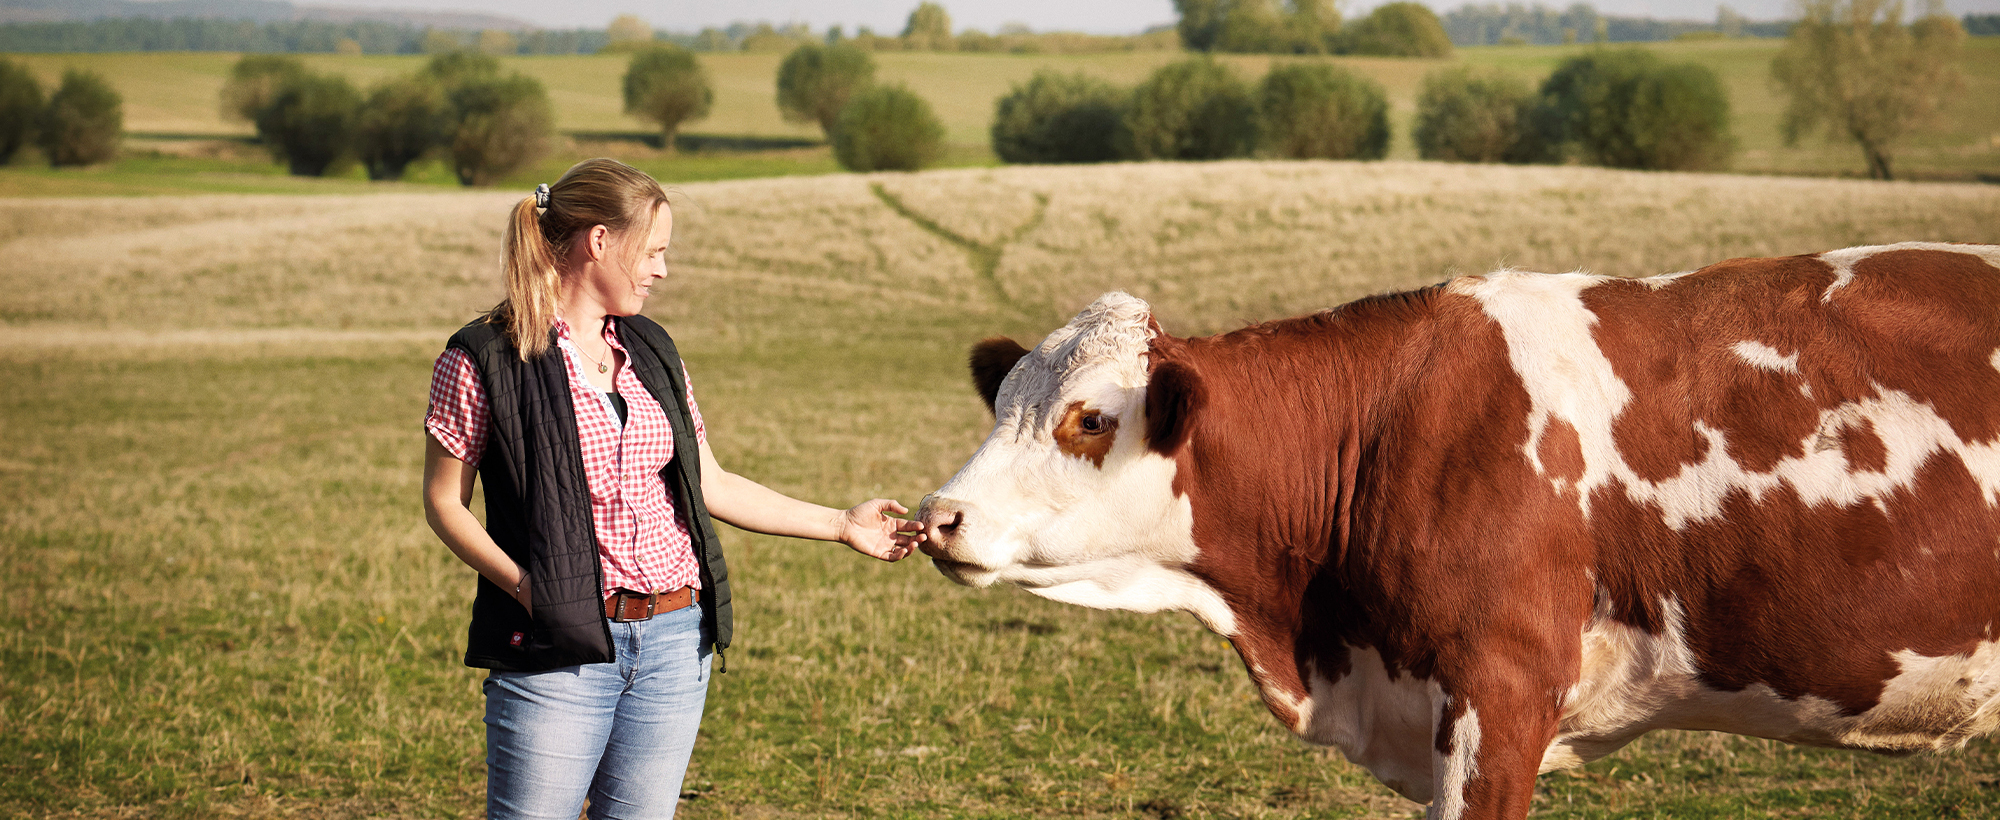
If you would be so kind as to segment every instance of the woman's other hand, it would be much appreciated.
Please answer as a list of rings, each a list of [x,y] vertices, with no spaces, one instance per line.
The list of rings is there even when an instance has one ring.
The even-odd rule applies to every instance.
[[[839,534],[839,540],[858,552],[885,561],[894,562],[908,556],[924,538],[922,523],[894,517],[889,514],[904,515],[909,511],[898,502],[890,499],[873,499],[842,512],[835,521]]]

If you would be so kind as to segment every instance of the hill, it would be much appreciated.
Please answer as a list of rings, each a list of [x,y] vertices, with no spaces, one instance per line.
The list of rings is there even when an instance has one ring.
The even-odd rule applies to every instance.
[[[450,329],[496,301],[495,253],[506,214],[521,192],[0,200],[0,470],[0,669],[0,749],[0,816],[456,817],[477,815],[481,798],[479,673],[459,663],[473,579],[422,525],[418,481],[428,367]],[[1150,299],[1168,331],[1196,335],[1499,266],[1644,275],[1730,258],[1902,240],[2000,241],[2000,187],[1410,163],[1244,162],[981,169],[678,185],[670,273],[647,309],[677,335],[721,463],[796,496],[836,504],[884,494],[914,504],[973,451],[990,423],[963,370],[966,347],[988,333],[1037,339],[1102,290],[1120,287]],[[1013,591],[954,588],[919,560],[883,567],[828,547],[727,531],[739,640],[713,690],[683,809],[691,817],[1409,817],[1413,808],[1334,755],[1302,746],[1268,717],[1226,643],[1181,616],[1086,611]],[[1875,815],[1999,818],[2000,746],[1984,740],[1957,754],[1898,760],[1783,747],[1753,739],[1663,734],[1538,788],[1537,816],[1851,817],[1860,794]]]

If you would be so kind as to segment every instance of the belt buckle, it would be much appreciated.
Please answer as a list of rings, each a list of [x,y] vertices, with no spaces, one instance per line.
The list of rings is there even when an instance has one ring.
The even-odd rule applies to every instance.
[[[641,596],[637,593],[618,591],[613,596],[617,602],[614,608],[615,614],[610,620],[615,623],[625,623],[643,621],[650,619],[656,606],[657,596],[653,595],[645,595],[647,610],[644,616],[633,618],[625,617],[625,605],[627,601]]]

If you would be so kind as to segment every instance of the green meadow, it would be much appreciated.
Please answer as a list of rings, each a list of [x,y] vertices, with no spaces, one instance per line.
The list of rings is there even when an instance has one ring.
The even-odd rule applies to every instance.
[[[220,53],[12,54],[52,86],[68,66],[102,71],[123,94],[129,139],[125,158],[106,168],[53,172],[27,157],[0,171],[0,195],[31,196],[188,192],[385,190],[398,186],[366,186],[358,168],[336,180],[292,181],[248,141],[250,125],[223,118],[217,96],[237,55]],[[824,173],[837,169],[815,126],[785,121],[776,108],[774,86],[779,53],[702,54],[716,92],[712,114],[683,128],[700,149],[668,155],[646,144],[646,126],[623,113],[619,90],[626,59],[615,55],[510,57],[505,64],[543,80],[556,106],[563,139],[550,159],[515,176],[508,185],[547,181],[577,159],[595,155],[620,156],[667,180],[688,181]],[[948,130],[946,166],[996,165],[987,137],[996,100],[1040,70],[1079,71],[1131,86],[1181,53],[1156,51],[1076,55],[1036,55],[884,52],[876,55],[879,81],[905,83],[931,103]],[[1781,41],[1745,39],[1647,44],[1671,60],[1697,62],[1718,71],[1733,101],[1734,172],[1856,177],[1866,170],[1858,148],[1813,137],[1785,147],[1777,128],[1784,102],[1769,80],[1769,65]],[[1969,39],[1960,62],[1967,81],[1934,130],[1913,136],[1897,156],[1898,174],[1917,179],[2000,179],[2000,105],[2000,37]],[[1274,59],[1323,59],[1346,66],[1382,82],[1392,102],[1392,159],[1415,159],[1409,128],[1423,74],[1452,63],[1498,68],[1539,83],[1561,59],[1589,46],[1495,46],[1459,49],[1451,59],[1309,58],[1227,55],[1219,57],[1250,82],[1262,77]],[[342,73],[362,87],[417,68],[424,57],[302,55],[314,70]],[[450,174],[433,162],[417,166],[409,185],[453,185]]]
[[[482,811],[481,673],[459,662],[474,578],[427,531],[418,496],[429,364],[451,329],[497,299],[495,260],[505,215],[520,194],[338,182],[265,193],[0,198],[0,584],[0,816],[65,818],[472,818]],[[1148,299],[1169,332],[1201,334],[1501,266],[1638,275],[1684,270],[1721,259],[1907,240],[2000,241],[2000,186],[1451,165],[1392,160],[989,168],[678,183],[672,276],[647,307],[680,341],[720,461],[789,494],[836,505],[884,494],[913,505],[975,450],[990,423],[963,370],[968,345],[992,333],[1036,340],[1101,291],[1119,287]],[[832,546],[725,531],[738,602],[738,639],[715,683],[682,807],[689,818],[1412,818],[1422,813],[1332,752],[1302,745],[1267,715],[1230,646],[1183,615],[1087,611],[1008,589],[957,588],[919,559],[885,566]],[[1707,734],[1659,733],[1585,768],[1541,779],[1538,818],[2000,818],[2000,742],[1984,738],[1955,753],[1894,759]]]

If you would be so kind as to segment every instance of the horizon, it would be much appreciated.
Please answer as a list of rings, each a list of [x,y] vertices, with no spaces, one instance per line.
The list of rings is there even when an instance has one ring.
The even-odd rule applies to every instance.
[[[600,29],[622,14],[634,14],[657,30],[693,34],[705,28],[725,28],[735,23],[785,25],[802,23],[819,32],[836,25],[851,33],[865,27],[879,34],[898,34],[919,0],[678,0],[664,3],[639,0],[573,0],[559,5],[533,0],[359,0],[340,2],[291,0],[293,6],[351,11],[380,10],[407,12],[482,14],[509,17],[546,29]],[[954,31],[970,29],[994,32],[1007,25],[1023,25],[1036,32],[1071,31],[1095,34],[1135,34],[1177,21],[1172,0],[1103,0],[1085,5],[1061,0],[1017,0],[1006,4],[939,3],[951,14]],[[1797,9],[1794,0],[1740,0],[1715,4],[1702,14],[1674,0],[1600,0],[1586,4],[1606,16],[1702,21],[1715,20],[1717,6],[1727,6],[1751,21],[1791,19]],[[1942,4],[1950,15],[2000,13],[2000,0],[1947,0]],[[1384,0],[1340,3],[1343,19],[1360,18]],[[1422,2],[1440,15],[1473,3],[1463,0],[1450,3]],[[1559,11],[1573,3],[1557,2],[1536,4]]]

